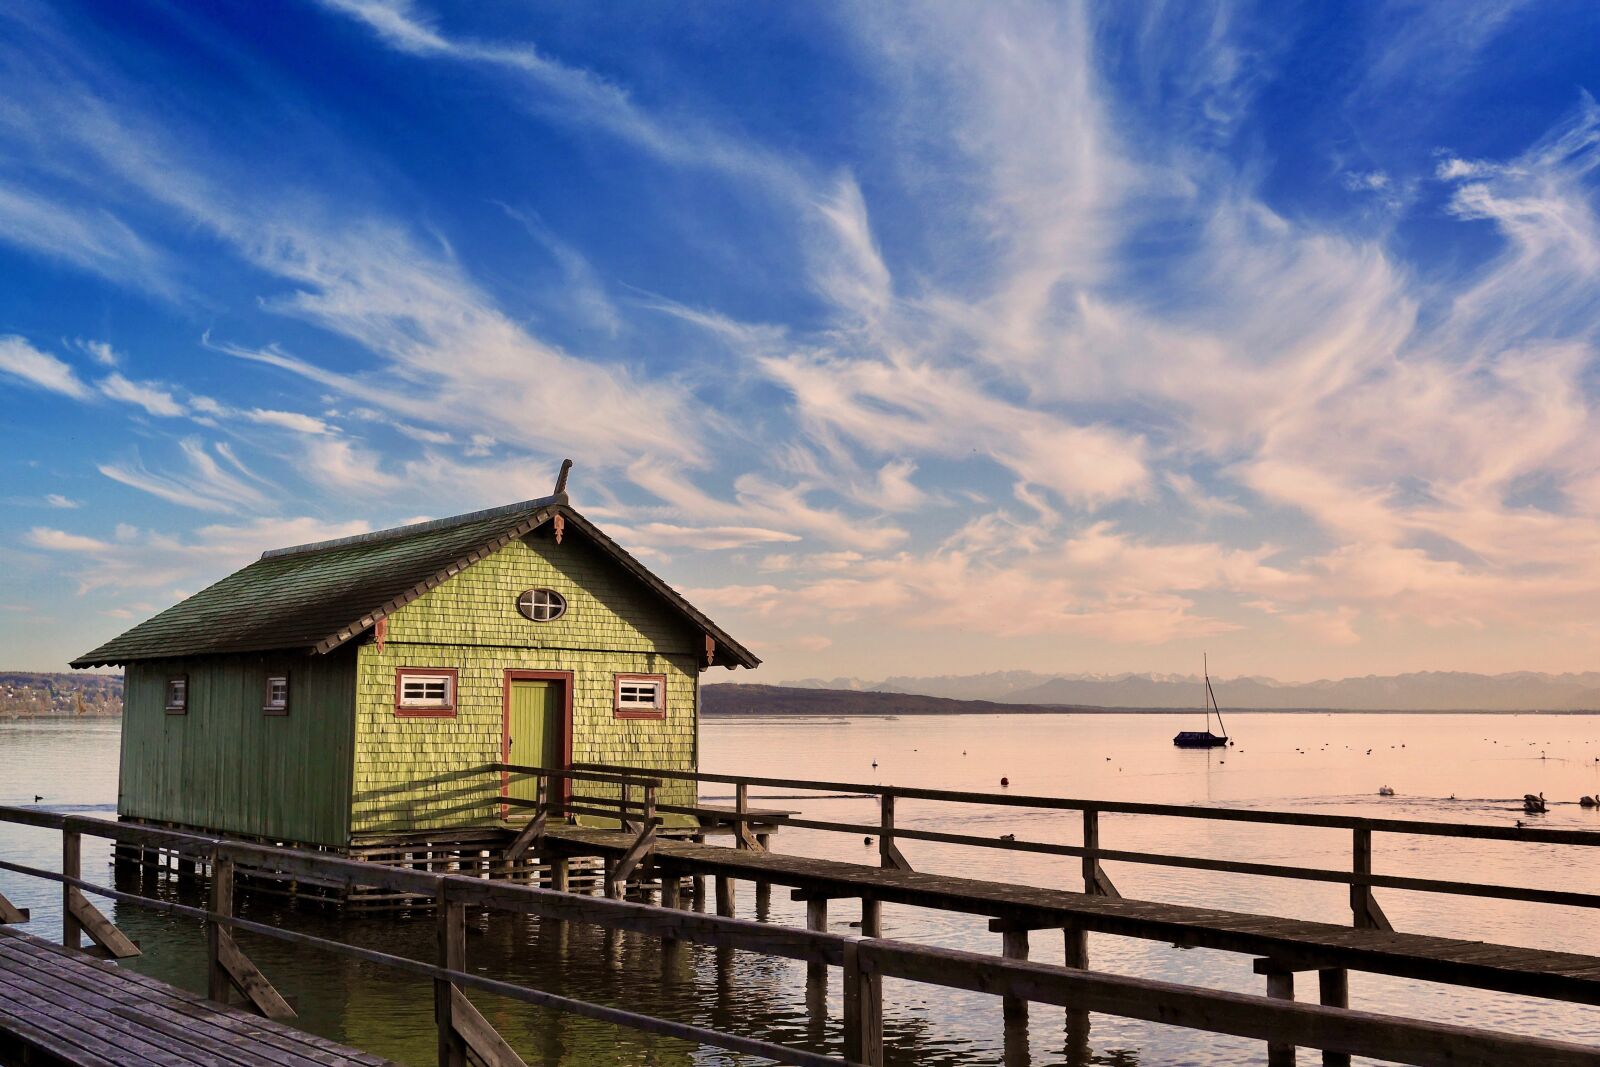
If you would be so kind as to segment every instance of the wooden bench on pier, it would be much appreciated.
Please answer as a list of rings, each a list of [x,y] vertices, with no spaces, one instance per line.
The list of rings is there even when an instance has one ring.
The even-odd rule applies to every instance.
[[[392,1062],[215,1002],[129,970],[0,926],[0,1061],[54,1067],[319,1067],[394,1067]]]
[[[1137,900],[687,842],[662,840],[656,846],[652,863],[666,874],[711,876],[791,886],[797,899],[857,898],[863,901],[863,934],[878,936],[878,905],[888,903],[989,916],[991,929],[1008,934],[1007,955],[1026,959],[1026,930],[1059,928],[1078,933],[1096,932],[1259,956],[1258,970],[1278,978],[1277,993],[1284,993],[1283,975],[1299,971],[1355,970],[1587,1004],[1600,1004],[1600,957]],[[627,847],[627,834],[555,826],[547,833],[546,846],[561,854],[615,856]],[[731,911],[732,890],[719,884],[719,911]],[[1324,986],[1324,1002],[1343,1004],[1344,990]],[[1086,960],[1074,960],[1070,943],[1068,964],[1083,966]]]

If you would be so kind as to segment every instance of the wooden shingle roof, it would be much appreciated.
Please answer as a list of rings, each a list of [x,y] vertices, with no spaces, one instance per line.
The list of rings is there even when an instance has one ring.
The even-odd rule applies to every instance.
[[[294,650],[325,653],[366,632],[380,619],[485,557],[561,515],[568,531],[578,530],[715,643],[717,664],[754,667],[761,661],[571,507],[563,493],[490,510],[324,542],[268,551],[258,560],[71,662],[77,668],[195,655]]]

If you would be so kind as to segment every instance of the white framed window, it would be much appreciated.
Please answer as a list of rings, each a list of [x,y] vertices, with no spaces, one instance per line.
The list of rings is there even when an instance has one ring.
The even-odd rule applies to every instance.
[[[666,714],[666,679],[664,675],[626,674],[616,674],[614,688],[614,717],[619,718],[639,718],[664,719]]]
[[[540,587],[527,590],[521,593],[517,601],[518,611],[531,621],[540,622],[552,621],[562,616],[567,608],[567,602],[564,596],[554,589]]]
[[[186,714],[188,693],[186,675],[169,676],[165,685],[165,709],[168,714]]]
[[[268,675],[265,681],[263,704],[264,713],[272,715],[287,715],[289,708],[289,680],[286,674]]]
[[[458,673],[456,668],[396,668],[396,714],[400,716],[455,716]]]

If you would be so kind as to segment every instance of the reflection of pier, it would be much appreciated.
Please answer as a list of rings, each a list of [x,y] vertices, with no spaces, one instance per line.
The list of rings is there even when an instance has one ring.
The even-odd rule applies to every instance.
[[[266,1015],[292,1016],[292,1010],[233,936],[242,931],[432,979],[440,1065],[459,1067],[470,1055],[496,1067],[523,1063],[504,1035],[520,1016],[467,999],[468,991],[548,1009],[679,1041],[800,1065],[882,1064],[895,1053],[895,1031],[885,1037],[884,978],[1001,997],[1009,1062],[1027,1062],[1026,1036],[1017,1024],[1032,1002],[1063,1007],[1081,1042],[1091,1011],[1264,1041],[1272,1062],[1290,1062],[1294,1046],[1323,1049],[1329,1063],[1353,1054],[1419,1064],[1484,1065],[1518,1062],[1598,1067],[1600,1049],[1350,1010],[1342,1006],[1346,968],[1409,975],[1590,1003],[1600,1002],[1600,959],[1430,938],[1379,929],[1370,860],[1373,831],[1507,837],[1499,828],[1358,820],[1354,870],[1337,872],[1116,852],[1100,847],[1098,812],[1136,806],[1151,815],[1342,825],[1336,817],[879,789],[824,783],[771,782],[787,788],[858,789],[880,795],[878,824],[824,823],[751,807],[750,787],[770,780],[737,779],[733,809],[692,809],[735,830],[732,848],[660,837],[654,771],[496,769],[541,779],[532,817],[500,845],[511,867],[543,855],[553,888],[495,878],[480,864],[450,873],[16,808],[0,808],[0,820],[57,830],[64,836],[60,874],[1,860],[0,869],[63,883],[69,945],[86,934],[112,955],[132,955],[138,948],[86,901],[92,894],[206,923],[213,1000],[240,994]],[[708,1024],[604,1003],[483,974],[468,965],[467,908],[488,910],[491,923],[514,924],[510,916],[533,916],[559,956],[580,926],[601,931],[601,958],[628,969],[625,935],[655,940],[665,977],[690,944],[717,952],[715,1010]],[[431,962],[352,944],[340,923],[325,937],[239,917],[231,906],[234,872],[243,869],[430,900],[437,905]],[[1106,859],[1205,866],[1349,883],[1358,925],[1341,927],[1120,899],[1099,863]],[[1273,998],[1236,994],[1093,971],[1081,943],[1088,930],[1217,947],[1259,956]],[[752,1030],[730,963],[734,952],[754,953],[842,983],[842,1049],[833,1046],[825,1000],[813,1001],[818,1026],[807,1038]],[[1083,845],[991,840],[897,827],[894,801],[910,799],[1079,808],[1087,831]],[[1051,852],[1083,858],[1087,893],[1072,893],[911,872],[896,838]],[[80,876],[80,839],[110,838],[127,850],[168,850],[190,858],[196,876],[210,872],[205,908],[93,884]],[[878,909],[884,900],[990,916],[1009,958],[911,944],[878,937]],[[735,881],[789,885],[806,897],[812,926],[821,926],[828,898],[863,900],[863,937],[732,919]],[[773,855],[748,828],[755,822],[879,835],[881,868]],[[1410,888],[1595,907],[1600,900],[1584,894],[1389,878]],[[605,859],[604,897],[570,893],[562,877],[573,855],[598,855]],[[1045,927],[1068,929],[1064,965],[1027,960],[1028,931]],[[717,880],[717,916],[683,909],[682,889],[700,877]],[[1284,997],[1296,971],[1318,970],[1327,1004],[1296,1003]],[[1590,846],[1600,835],[1538,830],[1528,839]],[[578,828],[563,822],[579,808],[601,813],[614,827]],[[631,885],[660,892],[663,908],[620,899]],[[551,782],[589,779],[581,801]],[[0,922],[25,919],[0,898]],[[1085,1062],[1087,1049],[1069,1050],[1069,1061]]]

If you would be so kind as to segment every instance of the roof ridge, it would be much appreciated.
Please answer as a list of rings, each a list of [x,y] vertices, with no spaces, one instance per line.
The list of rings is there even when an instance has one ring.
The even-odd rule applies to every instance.
[[[475,512],[338,538],[264,551],[259,559],[264,560],[314,554],[338,548],[406,538],[414,535],[504,516],[508,517],[554,504],[565,505],[569,501],[565,492]]]

